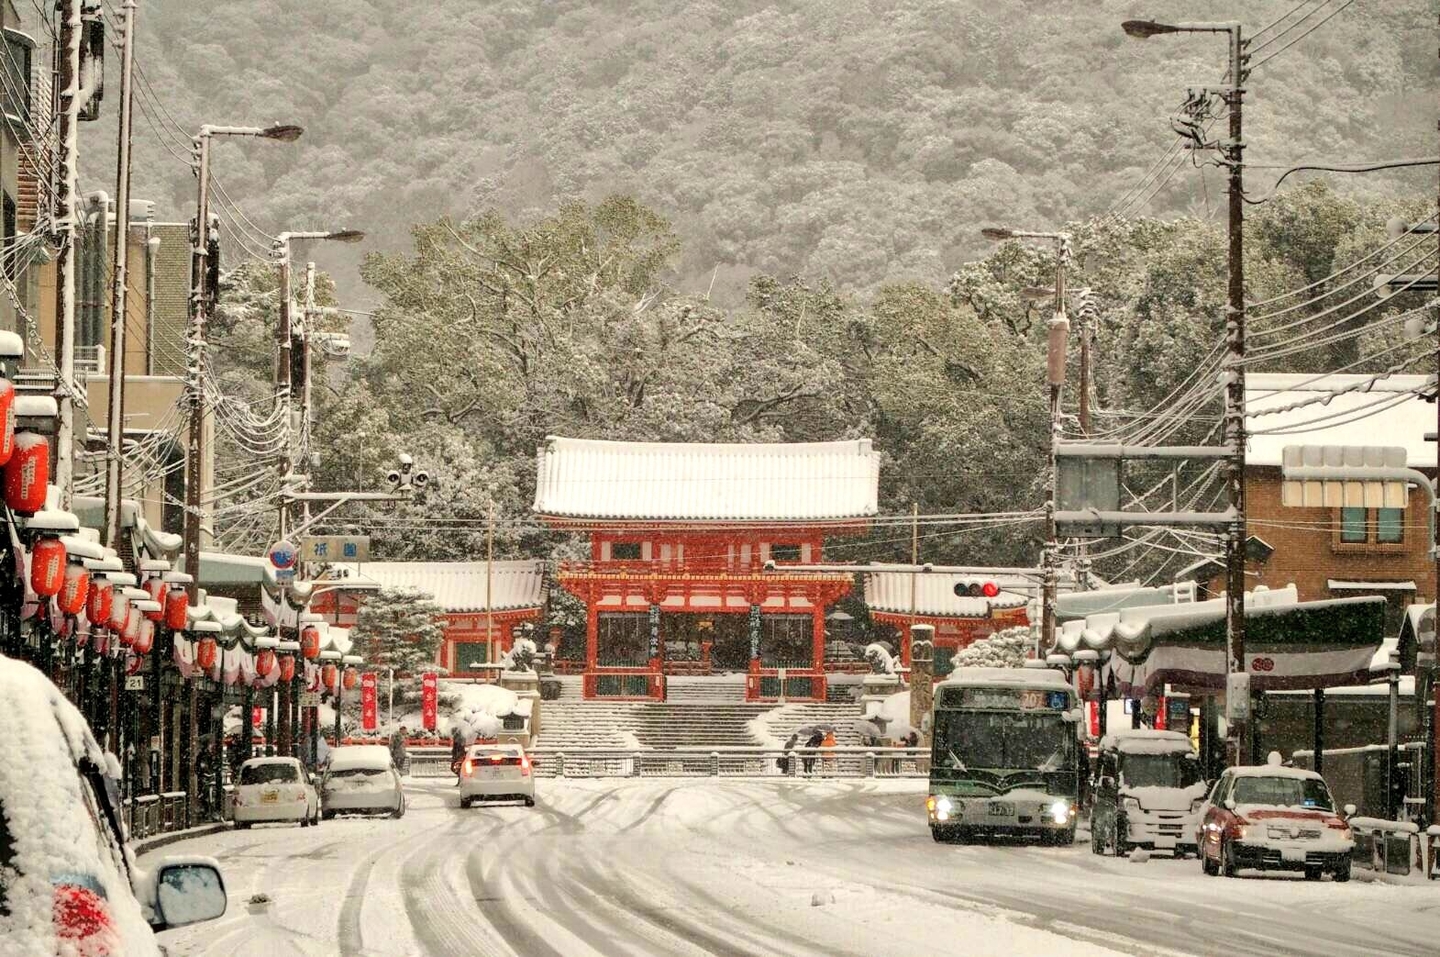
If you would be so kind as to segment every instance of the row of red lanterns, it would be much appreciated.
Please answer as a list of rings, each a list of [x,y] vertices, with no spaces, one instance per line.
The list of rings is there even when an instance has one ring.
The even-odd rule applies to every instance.
[[[55,597],[60,611],[67,615],[77,615],[83,607],[90,622],[123,633],[131,609],[127,598],[115,594],[113,583],[103,578],[92,579],[82,561],[67,561],[66,545],[56,537],[45,536],[38,539],[31,548],[30,588],[41,598]],[[159,577],[147,580],[147,590],[161,608],[139,613],[152,622],[162,622],[173,630],[184,630],[188,624],[189,596],[181,583],[174,583],[167,589]]]
[[[327,663],[322,667],[321,680],[324,687],[334,690],[338,681],[343,683],[344,690],[352,690],[358,685],[359,679],[358,670],[352,666],[348,666],[342,671],[332,663]]]

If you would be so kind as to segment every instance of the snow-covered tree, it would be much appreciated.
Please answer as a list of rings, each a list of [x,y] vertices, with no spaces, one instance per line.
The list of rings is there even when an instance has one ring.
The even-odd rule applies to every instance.
[[[1014,668],[1022,667],[1027,653],[1034,640],[1030,629],[1024,625],[1005,629],[976,641],[962,650],[952,658],[952,667],[991,667]]]
[[[865,649],[864,655],[874,674],[894,674],[899,662],[884,645],[877,643],[871,643]]]
[[[443,636],[438,618],[444,611],[428,594],[413,588],[385,587],[366,598],[359,611],[351,637],[367,664],[382,668],[393,668],[397,675],[397,688],[400,675],[416,681],[422,672],[439,670],[433,661]]]

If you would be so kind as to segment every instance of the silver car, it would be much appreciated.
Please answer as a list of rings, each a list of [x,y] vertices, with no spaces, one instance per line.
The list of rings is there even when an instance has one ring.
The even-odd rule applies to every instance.
[[[395,818],[403,817],[405,810],[405,798],[400,775],[393,762],[389,749],[381,745],[355,745],[335,748],[331,751],[321,783],[320,797],[323,819],[330,819],[341,813],[372,814],[386,813]]]

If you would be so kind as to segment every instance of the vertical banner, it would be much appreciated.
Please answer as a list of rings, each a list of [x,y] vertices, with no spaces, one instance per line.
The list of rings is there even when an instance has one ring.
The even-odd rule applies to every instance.
[[[756,660],[760,658],[761,626],[761,610],[758,604],[750,605],[749,620],[750,660]]]
[[[259,706],[253,706],[251,724],[253,729],[261,729],[264,725],[266,708]]]
[[[437,725],[437,675],[433,673],[425,673],[422,677],[422,724],[424,729],[434,731]]]
[[[377,675],[373,672],[366,672],[361,675],[361,707],[362,731],[375,731],[377,726]]]
[[[1099,710],[1103,703],[1098,701],[1088,701],[1085,704],[1089,737],[1097,739],[1100,737],[1099,718]]]
[[[649,607],[649,652],[648,657],[653,660],[659,656],[660,640],[659,636],[660,628],[660,605],[652,603]]]

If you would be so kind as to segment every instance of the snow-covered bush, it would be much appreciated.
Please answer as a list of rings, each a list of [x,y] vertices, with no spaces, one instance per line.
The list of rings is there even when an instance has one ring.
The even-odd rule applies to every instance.
[[[534,641],[528,638],[521,637],[515,640],[510,651],[499,662],[506,670],[520,672],[533,671],[533,662],[539,652]]]
[[[988,667],[1021,668],[1034,639],[1030,629],[1024,625],[1005,629],[978,640],[960,651],[952,659],[952,667]]]
[[[871,643],[865,649],[864,655],[874,674],[894,674],[899,663],[893,654],[883,645],[879,643]]]

